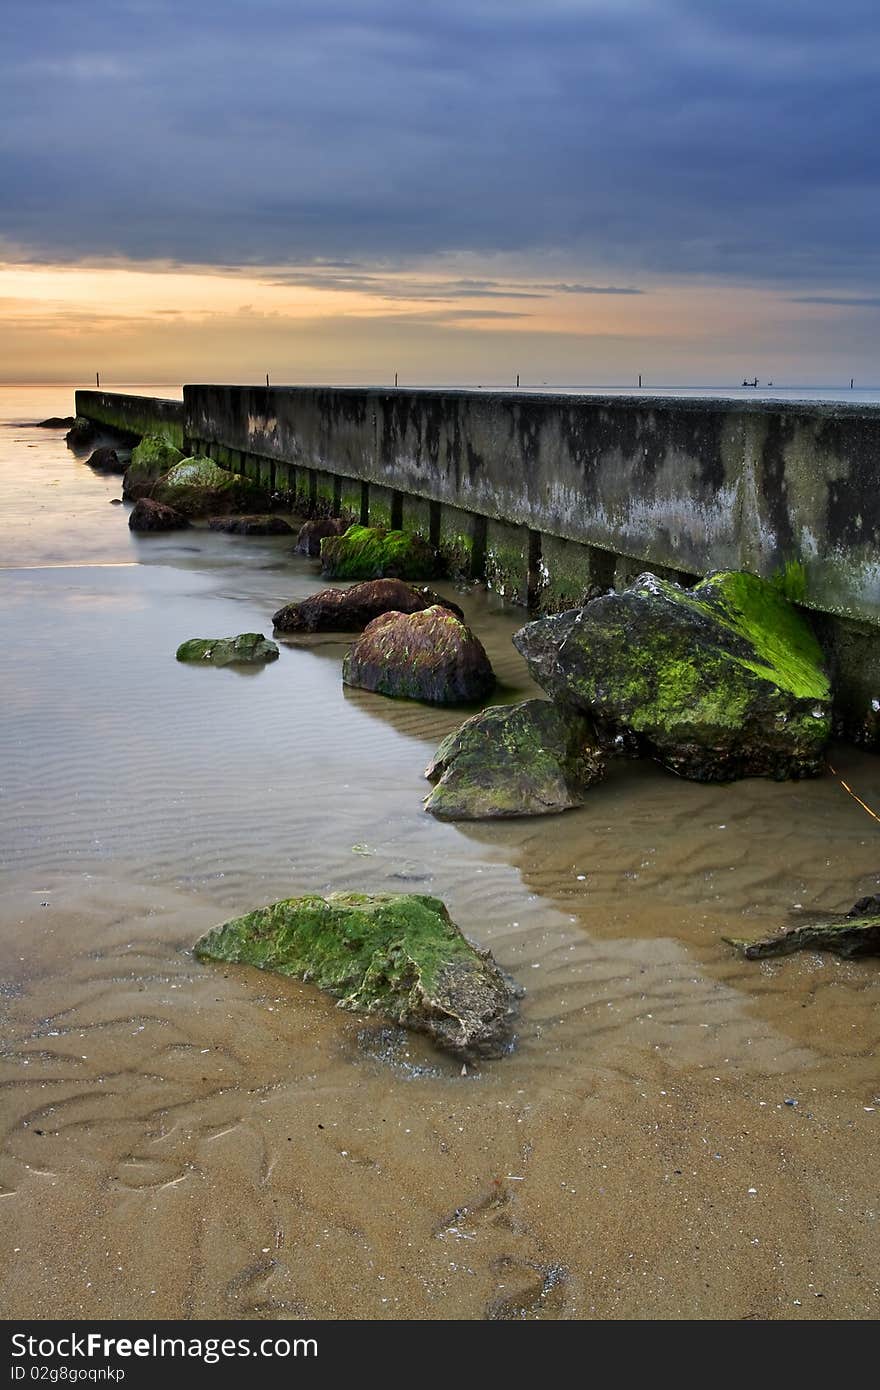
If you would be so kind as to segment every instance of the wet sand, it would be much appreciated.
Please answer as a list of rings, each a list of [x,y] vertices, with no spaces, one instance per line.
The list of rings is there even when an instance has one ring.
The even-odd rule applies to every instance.
[[[0,738],[0,934],[0,1216],[7,1259],[0,1274],[0,1304],[6,1317],[641,1318],[873,1318],[877,1313],[878,964],[804,955],[758,964],[736,959],[721,936],[765,932],[808,909],[841,909],[880,884],[878,827],[835,781],[698,787],[646,764],[618,764],[583,809],[557,818],[453,827],[424,816],[422,767],[460,716],[341,688],[343,638],[284,643],[280,661],[256,675],[178,667],[172,653],[183,638],[269,628],[273,608],[321,586],[313,567],[282,542],[196,532],[137,540],[128,532],[117,479],[96,478],[54,437],[7,427],[0,445],[0,481],[14,477],[0,581],[3,720]],[[335,888],[423,890],[445,898],[456,921],[526,986],[516,1053],[465,1074],[419,1039],[344,1012],[313,988],[247,969],[195,963],[189,947],[208,925],[279,896]],[[512,701],[536,693],[509,639],[523,615],[476,593],[461,599]],[[870,806],[880,804],[880,759],[836,748],[833,763]],[[29,512],[20,459],[31,442],[32,495],[53,502],[43,524]],[[67,411],[48,399],[32,418]]]

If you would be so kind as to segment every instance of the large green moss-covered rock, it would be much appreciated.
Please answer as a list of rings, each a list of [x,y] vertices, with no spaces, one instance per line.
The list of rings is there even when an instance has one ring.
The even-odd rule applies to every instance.
[[[426,800],[426,809],[437,818],[448,820],[525,816],[556,813],[582,805],[587,788],[604,777],[604,759],[595,742],[595,734],[588,719],[543,700],[531,700],[519,704],[490,707],[474,715],[442,742],[424,774],[435,786]]]
[[[646,573],[625,591],[600,597],[579,608],[528,625],[513,636],[535,679],[554,698],[590,714],[608,737],[623,734],[677,773],[698,780],[724,780],[747,775],[768,775],[778,778],[817,775],[823,768],[823,752],[831,730],[830,689],[821,650],[805,618],[770,582],[744,572],[718,572],[688,590]]]
[[[384,1016],[400,1025],[427,1033],[438,1046],[461,1055],[497,1056],[509,1049],[516,990],[489,955],[470,946],[440,900],[424,895],[385,895],[333,894],[326,898],[311,896],[285,900],[257,910],[211,930],[196,943],[195,954],[200,958],[244,963],[314,983],[337,997],[342,1008]]]
[[[189,517],[225,514],[237,510],[255,510],[266,503],[265,492],[257,482],[222,468],[207,457],[194,456],[178,462],[155,484],[151,496]]]
[[[165,436],[158,434],[144,436],[132,451],[130,463],[123,480],[123,496],[134,500],[148,495],[159,480],[184,457],[180,450]]]
[[[754,940],[735,938],[724,938],[747,959],[757,959],[788,954],[801,950],[830,952],[846,958],[880,954],[880,899],[871,897],[859,900],[847,914],[830,914],[801,923],[771,937]]]
[[[278,646],[258,633],[245,633],[232,638],[190,639],[179,646],[176,655],[178,661],[204,663],[222,666],[233,664],[256,664],[274,660],[280,655]]]
[[[343,683],[391,696],[447,705],[475,703],[488,695],[495,685],[495,677],[485,649],[470,629],[447,608],[436,605],[415,613],[388,612],[371,621],[343,659]]]
[[[426,579],[435,577],[438,572],[438,559],[435,550],[419,535],[398,530],[352,525],[340,536],[329,536],[322,539],[320,545],[323,575],[330,578],[360,580],[387,577],[407,579]]]

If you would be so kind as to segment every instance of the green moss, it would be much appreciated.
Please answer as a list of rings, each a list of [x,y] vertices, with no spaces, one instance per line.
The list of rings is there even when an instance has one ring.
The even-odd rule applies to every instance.
[[[328,577],[339,579],[368,579],[384,577],[397,577],[415,580],[435,577],[437,572],[436,554],[421,536],[403,531],[353,525],[342,536],[326,537],[321,542],[322,573]]]
[[[183,455],[165,435],[146,435],[132,451],[131,461],[124,477],[123,490],[124,496],[136,498],[147,494],[160,478],[183,459]]]
[[[245,633],[232,638],[190,639],[179,646],[176,653],[177,660],[183,662],[209,663],[218,666],[261,663],[277,659],[279,652],[278,646],[258,633]]]
[[[782,595],[792,603],[802,603],[806,597],[806,572],[802,563],[798,560],[786,561],[786,565],[772,577],[771,581],[777,588]]]
[[[557,813],[582,804],[584,791],[604,776],[604,763],[595,741],[589,721],[548,701],[534,700],[515,705],[490,707],[473,716],[442,742],[424,775],[436,784],[426,803],[426,810],[441,820],[476,819]]]
[[[154,487],[152,497],[187,515],[202,515],[221,510],[259,510],[266,502],[265,490],[242,475],[230,472],[203,455],[182,460],[169,470]]]
[[[427,1032],[441,1045],[457,1052],[481,1051],[492,1056],[507,1048],[513,991],[492,961],[467,943],[440,900],[425,895],[364,895],[348,893],[285,900],[257,910],[209,931],[194,947],[198,958],[244,963],[316,984],[336,997],[343,1008],[381,1014],[395,1022]]]

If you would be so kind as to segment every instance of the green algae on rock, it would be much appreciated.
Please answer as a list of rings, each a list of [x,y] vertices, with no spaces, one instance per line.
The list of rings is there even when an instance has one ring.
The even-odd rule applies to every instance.
[[[831,692],[820,648],[806,620],[773,583],[744,572],[726,571],[714,573],[689,590],[645,573],[627,590],[595,599],[584,606],[528,625],[513,636],[535,679],[552,697],[592,715],[604,736],[624,735],[678,774],[700,781],[725,780],[752,774],[780,778],[818,775],[823,769],[823,751],[831,732]]]
[[[514,705],[490,707],[474,715],[441,743],[424,776],[436,785],[426,800],[426,810],[439,819],[450,820],[524,816],[557,813],[582,805],[587,788],[604,777],[604,758],[596,745],[592,723],[585,717],[545,700],[530,700]]]
[[[747,959],[758,959],[789,954],[801,950],[830,952],[846,958],[880,954],[880,898],[870,897],[859,900],[846,914],[831,914],[801,923],[771,937],[753,940],[729,937],[723,938]]]
[[[222,468],[206,456],[192,456],[177,463],[155,484],[151,496],[188,516],[203,516],[257,508],[266,501],[264,489],[255,481]]]
[[[184,458],[183,454],[167,437],[157,434],[144,436],[132,451],[130,463],[123,480],[123,497],[135,500],[150,493],[160,478]]]
[[[344,683],[390,696],[448,705],[473,703],[485,698],[495,686],[495,677],[485,649],[471,630],[448,609],[435,605],[415,613],[388,612],[372,620],[344,657],[342,671]]]
[[[275,660],[280,655],[278,646],[258,633],[246,633],[231,638],[190,639],[179,646],[176,653],[177,660],[183,662],[209,663],[218,666],[237,664],[256,664]]]
[[[499,1056],[511,1049],[514,1002],[519,992],[500,970],[489,953],[477,950],[463,936],[440,899],[418,894],[384,894],[373,896],[337,893],[325,898],[316,895],[280,901],[210,930],[194,946],[197,958],[240,962],[313,983],[335,996],[342,1008],[383,1016],[400,1025],[426,1033],[438,1046],[459,1056]]]
[[[417,534],[383,528],[352,525],[341,536],[325,536],[320,543],[322,574],[328,578],[362,580],[385,577],[408,579],[426,579],[437,577],[438,559],[435,551],[423,537]]]

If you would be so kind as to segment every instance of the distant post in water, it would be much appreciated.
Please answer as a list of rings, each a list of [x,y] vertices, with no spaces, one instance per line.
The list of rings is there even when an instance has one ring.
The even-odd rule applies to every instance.
[[[854,378],[851,378],[850,389],[854,389]]]
[[[516,380],[516,386],[518,390],[520,386],[520,375],[521,374],[517,373]]]
[[[642,376],[640,373],[638,379],[638,384],[640,390],[642,387]]]
[[[100,376],[98,372],[96,372],[96,386],[99,390],[100,386]]]
[[[396,389],[398,386],[398,374],[399,373],[395,372],[394,384]]]
[[[268,389],[270,383],[269,380],[269,374],[267,371],[266,376],[266,385]]]

